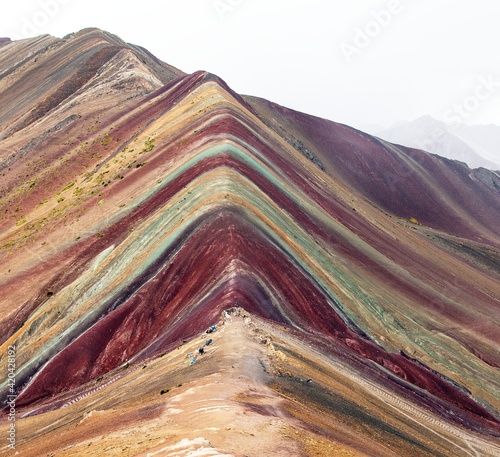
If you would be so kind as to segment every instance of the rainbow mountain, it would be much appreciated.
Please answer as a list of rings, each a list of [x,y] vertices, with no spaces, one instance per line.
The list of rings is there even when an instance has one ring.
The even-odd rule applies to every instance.
[[[16,448],[24,455],[239,455],[452,456],[499,455],[499,444],[500,178],[497,173],[389,143],[342,124],[303,114],[262,99],[237,94],[219,77],[201,70],[189,75],[161,61],[144,49],[98,29],[86,29],[60,39],[46,35],[22,41],[0,41],[0,337],[0,390],[5,408],[0,419],[0,435],[7,437],[10,424],[8,399],[15,395]],[[15,354],[15,384],[8,378],[10,353]],[[9,441],[4,439],[0,454],[10,455]]]

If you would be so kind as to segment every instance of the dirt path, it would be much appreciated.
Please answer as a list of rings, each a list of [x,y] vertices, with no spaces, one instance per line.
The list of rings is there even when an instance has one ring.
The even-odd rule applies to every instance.
[[[233,315],[225,325],[219,327],[213,335],[207,335],[202,343],[210,337],[214,340],[210,346],[205,346],[205,355],[198,355],[195,364],[217,367],[216,371],[189,384],[189,388],[171,397],[167,404],[166,414],[173,422],[169,428],[170,439],[138,456],[189,455],[203,456],[230,455],[240,456],[247,455],[272,456],[281,455],[302,455],[299,445],[286,436],[289,426],[280,407],[282,400],[274,391],[264,385],[269,378],[265,370],[267,363],[266,346],[258,343],[245,323],[243,317]]]

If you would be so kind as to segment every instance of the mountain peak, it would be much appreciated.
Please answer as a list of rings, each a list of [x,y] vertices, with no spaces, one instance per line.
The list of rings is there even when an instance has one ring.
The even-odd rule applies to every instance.
[[[388,141],[410,147],[422,149],[440,156],[465,163],[472,168],[484,167],[492,170],[500,168],[500,160],[498,156],[496,145],[500,137],[500,127],[492,126],[487,132],[484,128],[479,134],[480,126],[469,126],[465,124],[450,126],[430,116],[423,116],[411,122],[403,123],[384,131],[378,132],[377,135]]]

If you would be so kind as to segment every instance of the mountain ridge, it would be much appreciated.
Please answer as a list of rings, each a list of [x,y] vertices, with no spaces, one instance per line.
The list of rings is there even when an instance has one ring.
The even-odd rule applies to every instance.
[[[173,75],[171,68],[148,58],[146,63],[133,59],[127,46],[103,62],[85,83],[37,119],[4,138],[2,210],[0,250],[4,272],[0,302],[3,347],[16,343],[18,354],[19,409],[55,411],[61,399],[104,376],[120,375],[122,366],[154,360],[197,336],[237,304],[258,319],[267,319],[272,330],[282,326],[300,335],[312,349],[342,365],[355,367],[366,379],[395,392],[416,405],[430,409],[444,423],[469,429],[474,436],[493,437],[499,434],[495,369],[500,363],[495,347],[498,336],[495,319],[498,302],[498,272],[494,268],[499,246],[495,214],[484,214],[500,203],[492,174],[485,171],[480,180],[470,171],[419,151],[394,146],[343,125],[301,114],[260,99],[240,96],[218,77],[207,72]],[[4,119],[4,126],[27,115],[31,107],[47,96],[42,91]],[[84,49],[102,46],[101,33],[93,29],[74,36]],[[171,80],[163,82],[146,69],[151,61],[157,73]],[[438,200],[434,207],[423,197],[424,192]],[[423,444],[425,432],[419,431],[412,438]],[[407,200],[403,207],[393,195]]]

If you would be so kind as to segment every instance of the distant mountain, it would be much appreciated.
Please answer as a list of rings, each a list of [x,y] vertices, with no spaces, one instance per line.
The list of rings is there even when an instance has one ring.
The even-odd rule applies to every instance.
[[[500,170],[500,126],[492,125],[480,125],[470,126],[463,124],[451,126],[437,120],[429,116],[424,116],[410,122],[400,123],[393,127],[379,132],[375,135],[390,142],[414,148],[418,148],[450,159],[462,161],[472,168],[482,167],[492,170]]]
[[[10,416],[14,407],[18,439],[16,451],[23,456],[199,455],[304,456],[322,455],[415,456],[500,455],[499,327],[500,303],[500,177],[485,168],[471,170],[464,164],[416,149],[396,145],[342,124],[300,113],[266,100],[236,93],[219,77],[202,70],[187,74],[111,34],[97,29],[86,29],[60,39],[46,35],[0,46],[0,399],[1,455],[13,455],[6,443],[12,432]]]

